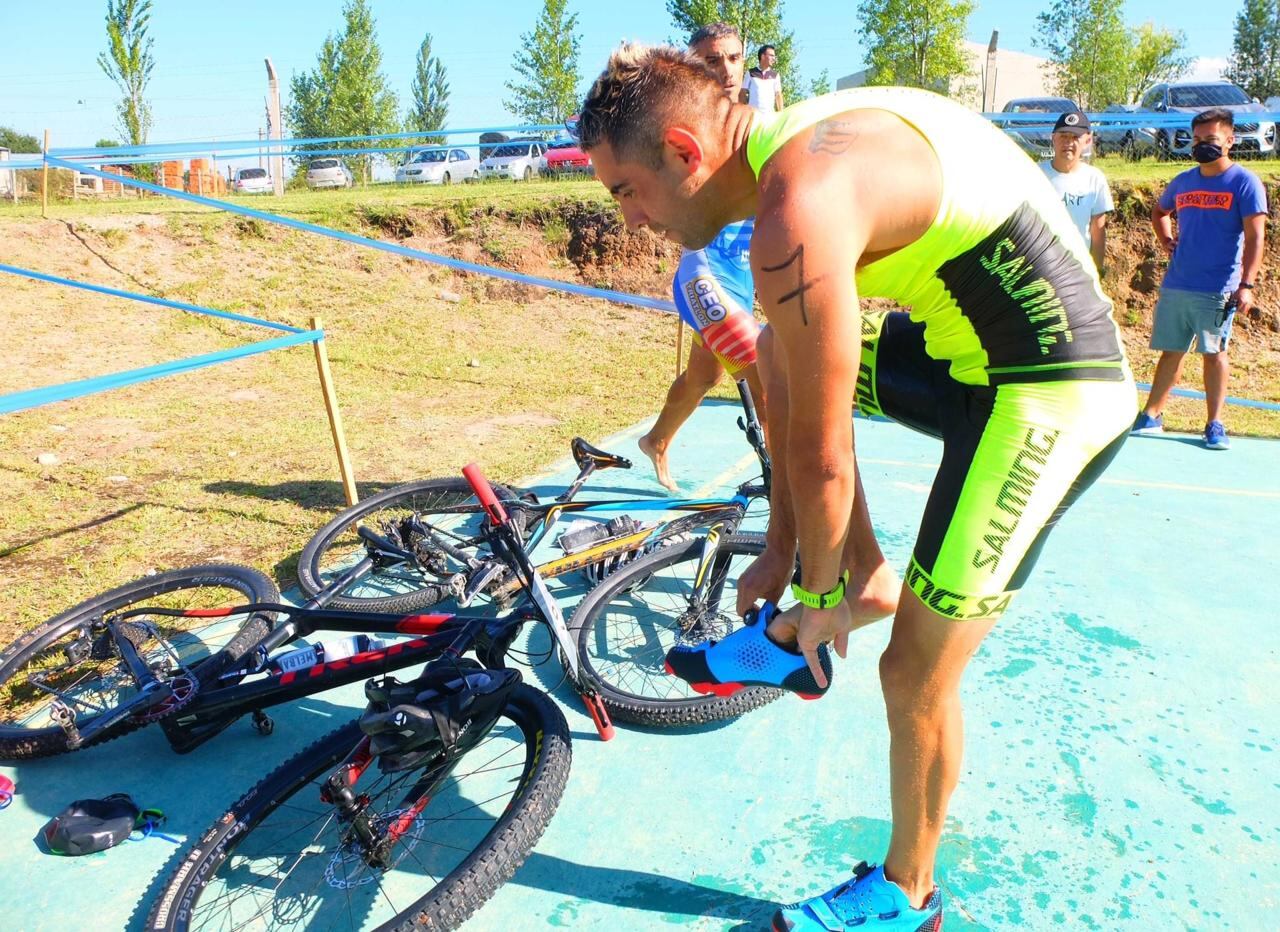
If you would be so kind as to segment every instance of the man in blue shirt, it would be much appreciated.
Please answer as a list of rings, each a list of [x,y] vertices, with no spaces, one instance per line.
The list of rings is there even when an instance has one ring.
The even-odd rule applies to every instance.
[[[1171,257],[1155,311],[1150,348],[1162,351],[1146,406],[1135,422],[1134,433],[1154,433],[1162,431],[1162,409],[1179,377],[1185,355],[1193,347],[1203,358],[1207,416],[1204,440],[1207,449],[1228,450],[1229,442],[1221,416],[1227,393],[1228,371],[1227,350],[1234,312],[1249,314],[1254,306],[1254,284],[1262,261],[1267,207],[1265,191],[1256,175],[1231,161],[1229,152],[1234,140],[1232,112],[1224,109],[1209,109],[1192,120],[1193,156],[1200,165],[1174,177],[1151,210],[1152,221],[1158,240]],[[1170,218],[1176,215],[1178,232],[1173,235]]]

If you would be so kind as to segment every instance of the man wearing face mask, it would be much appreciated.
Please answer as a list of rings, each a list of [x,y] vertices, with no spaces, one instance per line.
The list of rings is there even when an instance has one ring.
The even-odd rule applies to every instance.
[[[1193,347],[1202,355],[1207,409],[1204,443],[1208,449],[1227,450],[1230,444],[1221,417],[1227,393],[1228,371],[1227,349],[1234,313],[1249,314],[1254,306],[1254,285],[1262,262],[1267,208],[1265,190],[1255,174],[1232,162],[1229,153],[1234,141],[1232,113],[1225,109],[1209,109],[1192,120],[1193,156],[1199,165],[1173,178],[1152,209],[1152,223],[1161,245],[1171,257],[1155,311],[1150,347],[1161,352],[1147,404],[1134,423],[1133,433],[1157,433],[1163,430],[1161,414],[1169,394],[1178,381],[1186,353]],[[1172,233],[1171,218],[1177,216],[1177,234]]]

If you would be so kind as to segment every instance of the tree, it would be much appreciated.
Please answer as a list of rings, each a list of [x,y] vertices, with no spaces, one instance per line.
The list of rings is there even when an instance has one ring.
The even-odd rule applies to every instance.
[[[945,94],[950,93],[955,79],[968,76],[971,64],[962,45],[974,4],[967,0],[864,0],[857,9],[861,25],[859,33],[867,47],[867,85],[902,85],[929,89]]]
[[[21,133],[13,128],[0,126],[0,147],[8,149],[13,153],[28,154],[40,153],[43,148],[37,137]]]
[[[504,84],[513,96],[502,105],[520,119],[534,124],[561,124],[579,108],[578,86],[580,82],[578,61],[580,38],[575,32],[579,16],[567,13],[567,0],[544,0],[543,9],[532,31],[521,35],[521,48],[515,55],[513,66],[522,79],[523,83],[509,81]]]
[[[145,144],[152,124],[151,108],[144,95],[154,66],[152,51],[153,41],[146,33],[151,13],[151,0],[108,0],[106,20],[108,51],[98,55],[98,64],[124,95],[117,109],[120,127],[130,145]]]
[[[829,70],[824,68],[817,77],[811,80],[809,87],[809,97],[815,97],[824,95],[831,92],[832,88],[830,79]]]
[[[676,28],[686,38],[700,27],[722,21],[737,28],[743,41],[749,66],[755,66],[757,49],[765,44],[773,45],[777,53],[776,70],[780,73],[785,102],[798,97],[800,76],[798,59],[799,49],[792,32],[782,29],[782,0],[667,0],[667,10]]]
[[[406,130],[432,131],[443,128],[447,119],[449,91],[445,67],[439,58],[433,58],[431,52],[431,35],[427,34],[421,44],[417,57],[415,75],[411,87],[413,101],[405,125]],[[423,144],[438,145],[445,142],[445,136],[434,135],[424,137]]]
[[[1190,64],[1190,57],[1184,54],[1186,38],[1183,32],[1155,26],[1151,21],[1131,30],[1132,45],[1125,102],[1135,102],[1145,90],[1155,84],[1175,80],[1186,72]]]
[[[1224,76],[1242,88],[1248,94],[1261,100],[1280,93],[1280,3],[1275,0],[1244,0],[1242,10],[1236,15],[1233,51]]]
[[[1048,51],[1058,94],[1072,98],[1083,109],[1098,110],[1126,98],[1132,39],[1122,19],[1124,0],[1054,0],[1050,9],[1037,15],[1036,43]]]
[[[375,33],[375,22],[367,0],[349,0],[343,8],[344,30],[340,35],[325,38],[314,71],[293,76],[287,116],[292,131],[301,137],[362,136],[380,135],[399,131],[398,102],[381,70],[382,54]],[[341,144],[344,149],[370,149],[382,147],[376,139]],[[372,154],[356,158],[364,181],[371,173]],[[331,144],[319,144],[318,148],[332,148]]]
[[[116,148],[121,146],[121,142],[105,138],[101,138],[93,144],[95,148]]]

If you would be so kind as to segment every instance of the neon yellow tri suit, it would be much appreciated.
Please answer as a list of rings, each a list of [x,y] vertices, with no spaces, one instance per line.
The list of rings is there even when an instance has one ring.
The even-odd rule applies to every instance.
[[[884,297],[910,309],[910,314],[865,314],[857,403],[865,412],[882,414],[944,439],[943,459],[928,502],[906,580],[916,594],[942,616],[958,619],[999,616],[1025,581],[1053,524],[1119,451],[1135,416],[1136,394],[1119,332],[1090,256],[1057,195],[1037,166],[1003,133],[979,115],[930,92],[902,88],[857,88],[803,101],[775,114],[756,114],[747,145],[748,160],[758,177],[785,142],[825,120],[859,108],[892,112],[914,128],[933,147],[942,171],[942,198],[933,224],[918,240],[877,261],[856,268],[858,295]]]

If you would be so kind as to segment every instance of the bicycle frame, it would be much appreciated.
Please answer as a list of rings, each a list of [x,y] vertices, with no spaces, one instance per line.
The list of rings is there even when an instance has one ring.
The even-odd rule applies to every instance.
[[[762,483],[743,483],[730,498],[672,499],[610,499],[579,502],[573,500],[597,465],[587,453],[578,458],[575,439],[575,453],[580,465],[579,475],[553,502],[544,504],[515,501],[504,502],[505,507],[533,516],[536,524],[525,546],[530,553],[549,537],[564,515],[651,512],[685,512],[687,516],[660,523],[539,564],[538,573],[544,579],[552,579],[622,554],[646,550],[661,540],[698,528],[720,526],[728,533],[734,533],[745,516],[751,500],[768,496],[771,474],[771,462],[765,446],[764,435],[747,382],[740,380],[737,385],[744,412],[738,421],[761,465]],[[439,513],[473,513],[479,509],[473,504],[440,509]],[[471,586],[458,601],[463,608],[482,587]],[[513,592],[513,583],[488,594],[501,600]],[[412,554],[404,553],[405,558],[417,562]]]
[[[521,544],[520,539],[479,469],[472,465],[463,470],[489,516],[484,533],[496,555],[513,570],[530,599],[502,617],[440,613],[406,615],[332,610],[322,607],[352,581],[382,561],[408,556],[370,532],[363,532],[370,553],[302,608],[276,603],[260,603],[214,609],[137,608],[112,616],[108,624],[146,615],[197,618],[273,613],[286,617],[234,666],[220,672],[215,682],[228,685],[201,688],[187,703],[161,720],[173,748],[180,753],[192,750],[248,711],[259,717],[262,709],[394,671],[475,650],[487,666],[503,667],[506,653],[522,624],[536,620],[545,622],[570,665],[571,680],[579,690],[602,738],[608,741],[614,731],[602,704],[580,680],[576,653],[564,616]],[[298,638],[321,632],[416,635],[413,639],[297,670],[272,671],[268,666],[271,652]],[[110,713],[92,719],[79,729],[73,722],[62,725],[72,747],[77,747],[133,713],[153,707],[173,693],[171,688],[157,682],[128,639],[116,634],[123,659],[139,684],[139,695]]]

